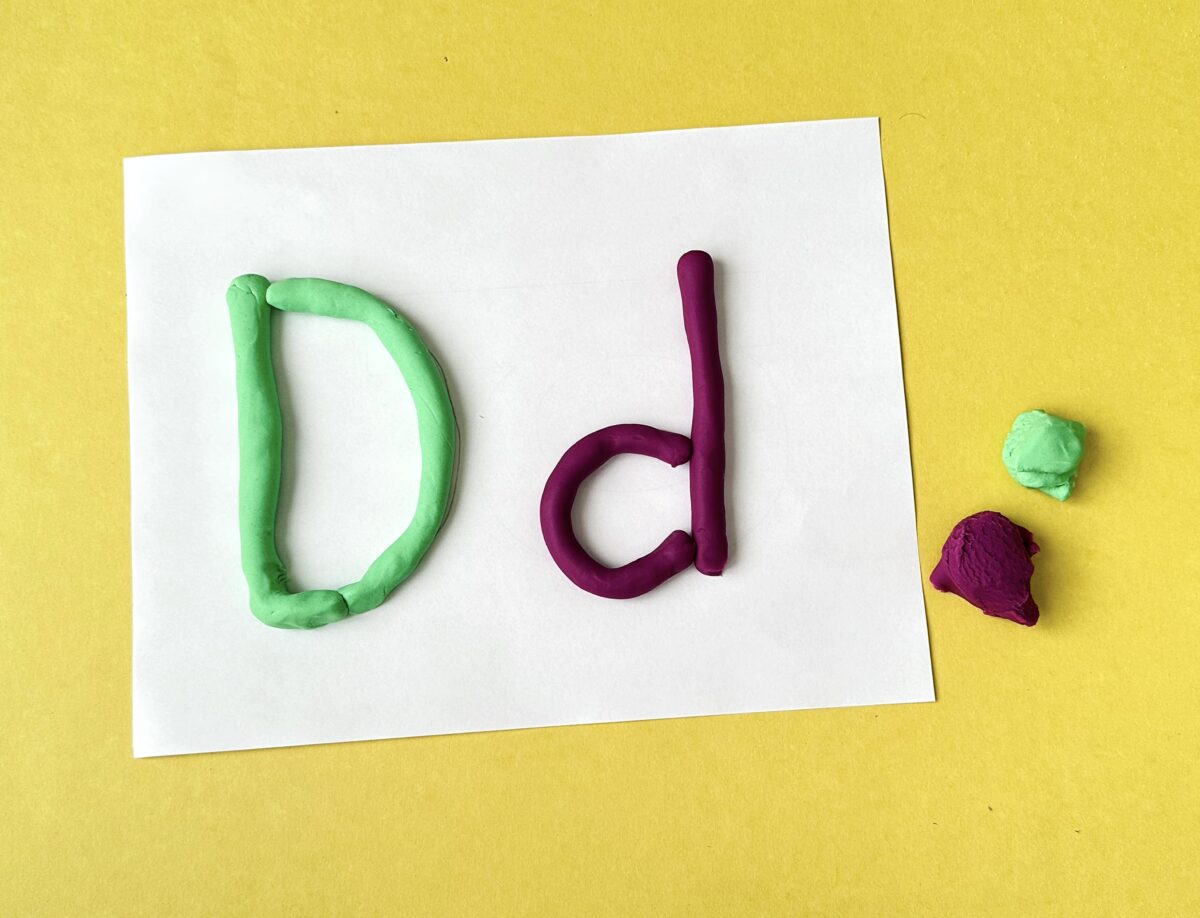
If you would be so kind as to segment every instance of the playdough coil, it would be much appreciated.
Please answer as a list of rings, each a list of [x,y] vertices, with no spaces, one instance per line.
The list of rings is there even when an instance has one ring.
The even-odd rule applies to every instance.
[[[677,271],[692,370],[693,414],[690,437],[639,424],[612,425],[584,436],[564,453],[547,480],[540,505],[540,518],[546,546],[559,568],[577,587],[606,598],[627,599],[645,594],[694,563],[701,574],[720,575],[729,558],[724,495],[725,464],[725,415],[724,382],[718,343],[718,327],[713,258],[704,251],[688,251],[678,260]],[[624,453],[649,456],[676,466],[689,461],[693,535],[676,529],[649,554],[617,568],[608,568],[591,557],[575,535],[572,519],[574,503],[582,483],[610,459]]]
[[[242,565],[250,593],[251,612],[264,623],[279,628],[314,628],[374,609],[415,570],[444,523],[453,493],[457,450],[457,426],[442,370],[413,327],[384,303],[361,289],[321,279],[290,279],[272,283],[258,274],[236,277],[227,292],[235,349],[240,463],[239,514]],[[276,546],[275,527],[282,469],[282,420],[271,354],[271,323],[273,309],[362,321],[376,333],[403,375],[415,402],[422,463],[417,507],[411,524],[369,567],[360,580],[336,590],[289,591],[287,572]]]

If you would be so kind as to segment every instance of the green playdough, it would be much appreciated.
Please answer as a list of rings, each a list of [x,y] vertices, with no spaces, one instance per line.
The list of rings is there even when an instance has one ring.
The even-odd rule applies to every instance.
[[[1023,412],[1016,418],[1004,444],[1002,459],[1011,476],[1023,486],[1039,490],[1061,501],[1069,497],[1074,487],[1083,452],[1086,428],[1078,422],[1058,417],[1041,410]]]
[[[457,427],[447,387],[440,367],[410,324],[385,304],[361,289],[321,279],[291,279],[272,283],[257,274],[236,277],[227,293],[235,349],[240,463],[239,512],[242,565],[249,588],[251,610],[263,623],[280,628],[313,628],[374,609],[414,571],[441,528],[450,506],[456,470]],[[361,580],[338,589],[292,593],[274,538],[282,468],[282,421],[271,354],[272,309],[359,320],[373,329],[402,372],[416,405],[422,461],[418,500],[413,522],[369,567]]]

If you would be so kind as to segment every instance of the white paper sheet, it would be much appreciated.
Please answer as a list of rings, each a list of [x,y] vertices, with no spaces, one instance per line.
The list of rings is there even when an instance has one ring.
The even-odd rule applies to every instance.
[[[134,754],[139,756],[592,722],[928,700],[934,698],[916,544],[906,420],[877,120],[859,119],[614,136],[161,156],[126,161],[126,195],[134,600]],[[462,429],[463,463],[453,514],[422,566],[379,610],[314,631],[275,631],[252,618],[238,558],[235,370],[223,291],[236,274],[330,277],[368,289],[410,317],[445,367]],[[687,434],[690,418],[689,368],[675,275],[676,258],[695,247],[715,256],[729,407],[730,568],[718,579],[687,571],[640,600],[600,600],[573,587],[548,557],[537,522],[541,487],[563,451],[582,435],[611,423],[642,422]],[[387,353],[366,327],[319,317],[285,314],[274,325],[287,440],[280,540],[296,588],[337,587],[354,580],[411,519],[420,464],[412,401]],[[687,472],[648,459],[621,457],[594,478],[576,511],[580,529],[600,559],[618,564],[650,550],[673,528],[688,529]]]

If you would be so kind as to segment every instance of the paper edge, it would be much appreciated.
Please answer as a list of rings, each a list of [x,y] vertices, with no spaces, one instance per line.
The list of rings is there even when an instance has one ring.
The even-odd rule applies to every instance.
[[[740,710],[693,714],[669,714],[628,718],[613,718],[568,722],[535,723],[524,725],[397,735],[385,733],[370,734],[318,741],[241,746],[235,745],[216,748],[201,748],[156,752],[139,752],[135,744],[133,759],[144,759],[237,752],[250,752],[259,750],[315,747],[353,743],[416,740],[429,738],[463,736],[537,730],[561,730],[621,724],[638,724],[673,721],[742,717],[749,715],[780,715],[821,710],[830,711],[935,703],[931,678],[928,697],[921,695],[885,701],[867,701],[846,705],[820,705],[780,708],[751,708]]]
[[[750,128],[769,128],[837,123],[874,122],[878,128],[882,116],[870,115],[839,118],[742,123],[726,125],[673,128],[591,134],[574,134],[451,139],[358,144],[333,144],[318,146],[249,148],[182,151],[160,153],[138,154],[121,158],[126,165],[142,161],[166,158],[204,157],[225,154],[297,153],[340,150],[370,150],[400,147],[435,146],[450,144],[518,144],[531,141],[558,141],[565,142],[651,135],[728,131]]]

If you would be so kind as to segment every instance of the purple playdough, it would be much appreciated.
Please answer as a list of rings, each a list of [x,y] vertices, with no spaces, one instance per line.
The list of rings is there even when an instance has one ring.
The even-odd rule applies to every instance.
[[[996,511],[984,511],[966,518],[955,526],[942,549],[941,559],[930,576],[930,581],[937,590],[958,595],[988,614],[1031,626],[1039,620],[1039,609],[1030,592],[1030,580],[1034,570],[1031,558],[1039,549],[1031,533]]]
[[[725,446],[724,390],[718,343],[713,261],[707,253],[691,250],[678,261],[678,275],[692,371],[694,405],[691,438],[643,425],[622,423],[590,433],[566,451],[547,480],[540,506],[541,527],[550,554],[567,577],[580,588],[602,597],[624,599],[647,593],[694,562],[702,573],[716,575],[724,570],[728,553],[724,499]],[[581,484],[608,460],[625,452],[655,457],[675,467],[690,460],[690,487],[694,538],[681,530],[673,531],[656,549],[636,561],[611,569],[592,559],[577,539],[572,527],[572,508]]]
[[[692,564],[697,547],[689,535],[681,530],[674,531],[656,548],[645,556],[615,569],[606,567],[593,559],[580,544],[573,530],[571,520],[573,503],[584,480],[614,456],[629,453],[652,456],[674,467],[688,461],[692,446],[687,437],[643,425],[623,424],[607,427],[585,436],[566,452],[547,481],[541,504],[541,523],[546,544],[559,567],[580,588],[604,597],[619,599],[635,597],[651,590]]]
[[[692,509],[692,536],[696,544],[696,568],[705,575],[719,575],[724,570],[728,557],[724,492],[725,460],[725,422],[724,383],[718,343],[718,330],[713,261],[706,252],[691,251],[680,258],[677,268],[692,369],[693,415],[691,431],[690,490]]]

